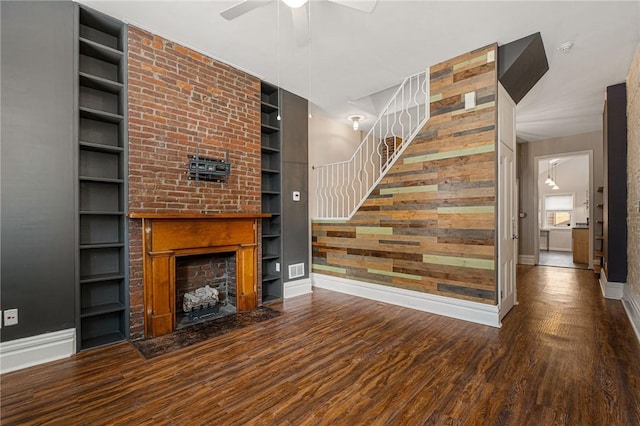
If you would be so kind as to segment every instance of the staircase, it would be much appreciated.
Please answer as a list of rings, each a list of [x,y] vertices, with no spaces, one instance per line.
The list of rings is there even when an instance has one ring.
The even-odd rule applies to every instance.
[[[425,71],[406,78],[391,98],[351,158],[346,161],[317,166],[313,168],[313,178],[315,182],[316,211],[313,219],[347,220],[351,218],[420,130],[429,118],[429,68]]]

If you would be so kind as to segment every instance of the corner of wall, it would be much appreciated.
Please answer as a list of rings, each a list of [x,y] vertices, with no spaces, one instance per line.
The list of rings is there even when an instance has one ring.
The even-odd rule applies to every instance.
[[[626,287],[625,283],[615,282],[610,282],[607,277],[604,268],[600,273],[599,283],[600,283],[602,293],[604,298],[616,300],[622,300]]]
[[[312,293],[312,283],[311,278],[306,278],[298,280],[284,282],[283,287],[284,285],[284,299],[288,299],[294,297]]]

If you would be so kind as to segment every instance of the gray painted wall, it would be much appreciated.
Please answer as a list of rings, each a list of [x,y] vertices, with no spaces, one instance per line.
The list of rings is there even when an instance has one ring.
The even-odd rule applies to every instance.
[[[597,202],[601,202],[596,191],[598,187],[603,185],[603,141],[601,132],[592,132],[583,134],[557,138],[541,141],[518,144],[518,176],[520,188],[519,195],[519,210],[526,213],[526,217],[520,219],[519,228],[519,255],[526,255],[533,256],[535,252],[535,206],[536,202],[534,188],[537,182],[535,172],[535,157],[593,150],[593,185],[590,189],[591,199],[591,214],[590,219],[593,224],[593,205]]]
[[[603,199],[604,237],[603,245],[605,266],[607,281],[625,283],[627,278],[627,157],[627,103],[626,84],[623,83],[607,87],[607,100],[606,104],[603,145],[604,153],[604,195]]]
[[[283,282],[289,282],[288,266],[292,264],[305,263],[305,278],[309,277],[309,248],[308,187],[308,100],[283,90],[282,99],[282,128],[281,132],[282,142],[281,151],[282,155],[282,210],[283,264]],[[293,202],[292,197],[292,191],[298,191],[302,194],[299,202]]]
[[[72,2],[2,2],[1,7],[1,154],[1,309],[19,308],[19,325],[2,328],[1,339],[5,341],[75,327],[75,198],[74,81],[74,15]]]

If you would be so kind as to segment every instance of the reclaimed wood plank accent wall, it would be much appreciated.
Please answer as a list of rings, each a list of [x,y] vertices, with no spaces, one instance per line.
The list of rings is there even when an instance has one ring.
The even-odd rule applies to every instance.
[[[497,78],[496,65],[497,45],[493,44],[430,67],[431,98],[430,102],[431,118],[350,221],[312,221],[313,272],[489,304],[496,304],[496,204]],[[464,93],[476,91],[476,108],[464,109]]]

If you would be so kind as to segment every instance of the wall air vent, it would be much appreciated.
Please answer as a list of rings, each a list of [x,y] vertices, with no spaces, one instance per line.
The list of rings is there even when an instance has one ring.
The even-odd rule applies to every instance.
[[[297,278],[302,277],[305,275],[304,268],[304,263],[300,263],[296,264],[293,264],[288,266],[289,272],[289,279]]]

